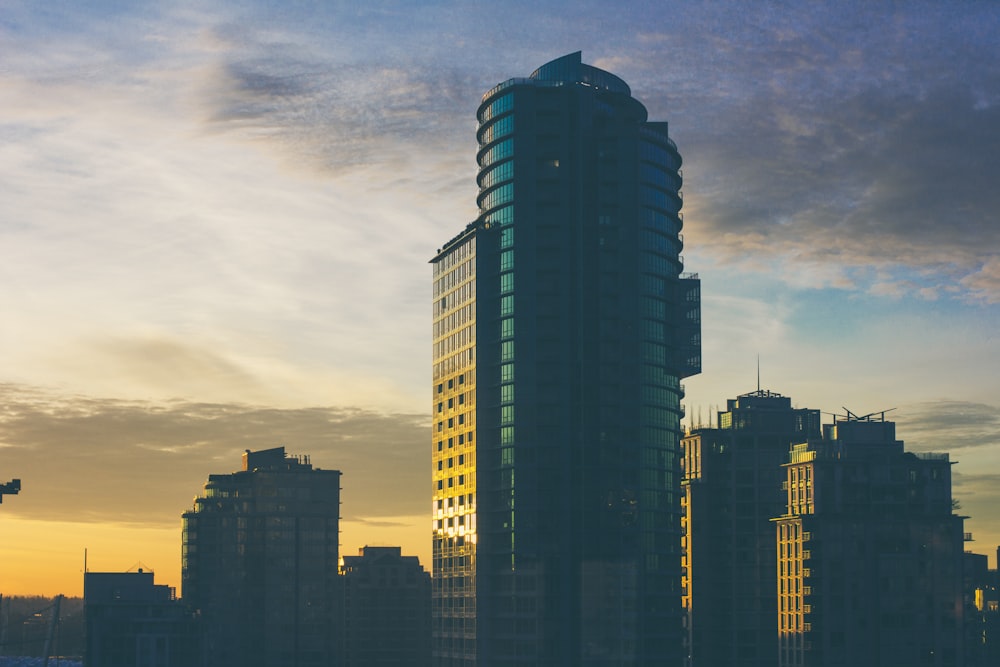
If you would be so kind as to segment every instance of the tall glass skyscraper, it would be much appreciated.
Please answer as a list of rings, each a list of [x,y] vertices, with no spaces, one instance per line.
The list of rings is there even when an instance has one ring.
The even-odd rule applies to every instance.
[[[509,79],[486,93],[478,110],[479,216],[434,256],[433,491],[434,650],[438,666],[559,665],[678,665],[681,642],[680,417],[683,379],[700,371],[700,284],[696,276],[682,273],[681,158],[664,122],[648,122],[646,110],[618,76],[582,63],[579,51],[548,63],[526,78]]]

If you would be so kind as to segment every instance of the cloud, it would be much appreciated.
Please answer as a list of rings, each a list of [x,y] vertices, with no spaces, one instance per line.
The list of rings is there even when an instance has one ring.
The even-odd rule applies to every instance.
[[[1000,448],[1000,407],[989,404],[965,401],[945,400],[946,401],[924,402],[908,405],[894,417],[898,425],[897,436],[906,440],[907,448],[919,451],[944,451],[986,448]]]
[[[437,171],[436,163],[450,159],[451,142],[456,126],[469,127],[467,139],[472,140],[472,115],[481,87],[468,71],[416,56],[404,65],[374,52],[369,60],[348,59],[342,54],[331,55],[315,45],[268,43],[263,34],[245,33],[237,48],[220,53],[201,83],[200,96],[206,112],[206,129],[213,132],[236,132],[246,137],[266,141],[285,152],[287,159],[336,173],[365,166],[393,164],[391,175],[394,179],[407,172]]]
[[[130,523],[150,525],[177,524],[181,513],[190,508],[191,499],[200,493],[209,474],[238,471],[243,451],[284,445],[289,454],[310,454],[313,466],[342,471],[344,519],[357,515],[374,522],[419,513],[425,507],[429,475],[418,474],[426,466],[431,433],[426,415],[380,413],[346,406],[281,409],[241,404],[172,402],[158,403],[61,395],[25,385],[0,384],[0,450],[4,460],[0,477],[23,479],[21,494],[4,505],[5,511],[29,519]]]
[[[1000,193],[993,185],[1000,176],[1000,103],[995,92],[1000,84],[1000,54],[984,26],[997,24],[980,6],[956,15],[922,4],[918,10],[845,12],[829,7],[809,12],[756,12],[740,25],[730,17],[712,25],[703,12],[685,20],[703,21],[699,36],[713,45],[711,61],[690,64],[683,36],[650,44],[660,55],[638,72],[633,88],[648,104],[652,116],[668,119],[685,159],[686,242],[744,270],[777,273],[777,278],[797,287],[826,287],[922,298],[956,297],[982,302],[996,302],[1000,293],[989,264],[1000,239]],[[802,282],[803,274],[819,282]]]
[[[784,99],[769,97],[752,100],[737,128],[740,134],[716,138],[716,146],[704,146],[708,170],[716,174],[696,199],[697,222],[688,226],[688,236],[695,245],[705,244],[721,256],[750,268],[767,259],[787,258],[793,267],[830,266],[846,279],[874,287],[871,268],[911,278],[913,292],[929,285],[969,286],[985,299],[995,299],[988,263],[1000,239],[1000,225],[995,224],[1000,194],[993,185],[1000,176],[1000,106],[977,110],[974,95],[966,88],[943,88],[930,91],[925,97],[895,96],[873,89],[847,99],[828,99],[821,108],[784,109]],[[794,113],[804,126],[792,128],[787,114]],[[796,271],[787,271],[787,279],[794,283]],[[892,281],[894,289],[907,283]]]
[[[1000,303],[1000,258],[994,256],[987,259],[979,269],[961,279],[961,284],[968,289],[974,298],[993,304]]]

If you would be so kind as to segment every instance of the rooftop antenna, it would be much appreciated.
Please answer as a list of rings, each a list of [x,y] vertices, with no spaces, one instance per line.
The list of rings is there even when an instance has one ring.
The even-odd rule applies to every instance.
[[[759,393],[761,389],[760,380],[760,356],[758,352],[757,357],[757,392]]]

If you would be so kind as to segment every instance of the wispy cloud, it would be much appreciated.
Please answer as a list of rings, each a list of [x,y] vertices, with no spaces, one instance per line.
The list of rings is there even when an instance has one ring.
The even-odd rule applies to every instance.
[[[1000,236],[995,222],[1000,196],[992,185],[1000,173],[1000,106],[995,92],[1000,76],[995,44],[982,27],[997,21],[982,5],[958,16],[923,3],[913,11],[862,11],[856,14],[828,6],[808,16],[793,12],[755,11],[740,25],[728,20],[700,24],[699,39],[713,45],[711,63],[693,65],[698,78],[676,77],[678,67],[640,69],[641,94],[649,89],[651,107],[665,109],[686,158],[688,238],[692,246],[711,247],[716,255],[749,271],[772,271],[778,263],[782,280],[800,286],[803,271],[821,277],[822,286],[885,293],[886,282],[874,279],[875,268],[891,278],[892,293],[927,298],[927,288],[938,289],[935,295],[996,302],[989,265]],[[652,47],[691,65],[683,51],[692,48],[689,38],[655,40]],[[673,62],[668,56],[651,62]]]
[[[0,384],[0,446],[3,452],[3,475],[23,479],[22,495],[4,511],[32,519],[159,524],[176,524],[210,474],[238,471],[243,451],[284,445],[289,453],[310,455],[314,466],[342,471],[344,515],[378,523],[379,518],[419,514],[425,506],[426,476],[413,473],[426,467],[430,433],[426,415],[384,414],[355,408],[321,407],[284,410],[243,404],[157,403],[61,395],[30,387]]]
[[[989,448],[1000,452],[1000,406],[966,401],[943,400],[909,405],[898,414],[899,435],[905,438],[908,445],[917,450],[932,451],[964,450],[972,448]]]

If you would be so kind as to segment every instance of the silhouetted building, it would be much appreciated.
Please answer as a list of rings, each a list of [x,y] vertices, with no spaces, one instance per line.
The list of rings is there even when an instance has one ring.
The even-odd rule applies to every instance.
[[[2,503],[3,495],[15,495],[19,493],[21,488],[21,479],[14,479],[6,483],[0,483],[0,503]]]
[[[820,411],[793,408],[790,399],[773,392],[759,390],[727,401],[727,411],[717,413],[717,428],[695,428],[682,441],[684,452],[684,600],[688,624],[688,664],[700,667],[774,667],[777,662],[777,555],[772,518],[784,513],[786,497],[783,485],[785,474],[783,467],[792,444],[820,436]]]
[[[997,571],[988,569],[988,556],[967,552],[964,555],[964,594],[966,635],[965,640],[965,667],[995,667],[1000,664],[1000,603],[997,586]]]
[[[185,602],[201,612],[206,628],[207,649],[211,667],[327,667],[338,664],[342,606],[338,564],[340,471],[314,469],[306,457],[287,456],[281,447],[243,454],[243,471],[210,475],[203,496],[195,499],[193,510],[183,514],[182,593]]]
[[[344,667],[431,667],[431,576],[422,568],[416,556],[402,556],[400,547],[366,547],[360,549],[358,556],[344,556],[342,570],[345,600]]]
[[[682,273],[681,158],[664,122],[652,122],[623,79],[582,62],[579,51],[545,64],[528,77],[505,80],[485,94],[478,109],[478,217],[433,257],[433,554],[434,654],[438,666],[501,665],[677,665],[681,648],[680,535],[680,379],[700,372],[700,282]]]
[[[784,515],[776,519],[779,576],[779,665],[818,667],[852,665],[960,667],[964,665],[962,572],[963,550],[963,517],[953,514],[949,455],[904,453],[903,442],[895,439],[895,425],[883,416],[849,417],[824,426],[824,440],[795,445],[786,466],[787,507]]]
[[[201,667],[205,665],[201,629],[196,616],[176,598],[172,587],[154,584],[154,573],[140,571],[124,573],[84,573],[84,611],[86,619],[86,651],[83,663],[89,667]]]

